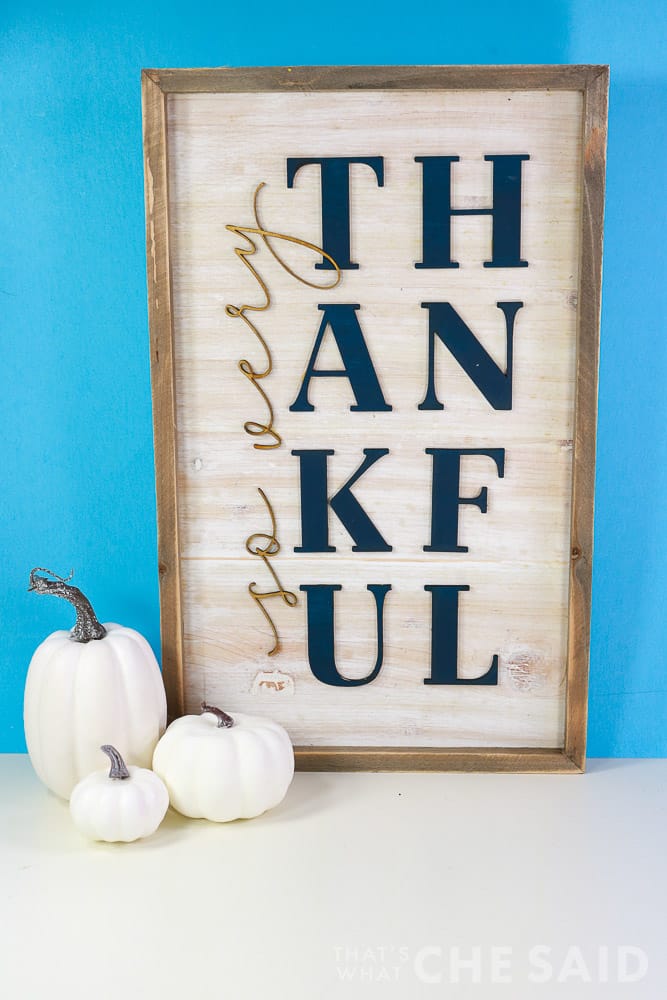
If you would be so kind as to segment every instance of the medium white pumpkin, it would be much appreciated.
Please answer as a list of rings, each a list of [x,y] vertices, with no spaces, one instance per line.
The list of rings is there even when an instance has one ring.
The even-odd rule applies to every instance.
[[[111,623],[101,626],[85,596],[63,578],[45,579],[32,570],[29,589],[62,597],[74,605],[78,617],[72,631],[56,631],[46,638],[34,653],[27,673],[24,702],[24,722],[27,747],[35,771],[46,786],[64,798],[68,798],[77,782],[103,765],[104,757],[100,749],[101,740],[106,740],[117,748],[129,764],[150,768],[154,748],[166,725],[166,697],[159,667],[148,642],[135,630]]]
[[[70,800],[70,811],[75,824],[82,834],[90,839],[111,842],[130,842],[150,835],[156,831],[165,815],[169,805],[168,791],[160,778],[150,770],[134,766],[127,766],[115,747],[106,744],[99,749],[107,754],[111,762],[111,770],[104,769],[90,774],[74,787]]]
[[[171,805],[183,815],[220,822],[254,817],[279,804],[285,795],[294,775],[294,754],[288,734],[279,724],[266,719],[240,713],[230,716],[216,708],[202,704],[202,715],[186,715],[172,722],[156,747],[153,759],[153,769],[164,781],[168,789]]]

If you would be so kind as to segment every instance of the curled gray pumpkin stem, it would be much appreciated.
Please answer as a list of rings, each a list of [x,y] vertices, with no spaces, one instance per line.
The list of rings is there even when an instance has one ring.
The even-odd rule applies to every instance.
[[[109,757],[111,764],[109,778],[114,779],[125,779],[130,777],[129,771],[119,751],[111,745],[103,745],[100,749]]]
[[[66,579],[45,568],[35,567],[30,574],[29,591],[61,597],[73,605],[76,612],[76,622],[70,633],[71,638],[78,642],[86,643],[92,640],[102,639],[107,634],[105,628],[98,620],[89,601],[78,588],[70,585],[68,581],[72,578],[73,572]],[[54,579],[37,575],[44,572]]]
[[[214,714],[218,720],[217,727],[231,728],[234,724],[234,719],[226,713],[218,708],[213,706],[211,706],[202,701],[200,706],[202,714],[207,712]]]

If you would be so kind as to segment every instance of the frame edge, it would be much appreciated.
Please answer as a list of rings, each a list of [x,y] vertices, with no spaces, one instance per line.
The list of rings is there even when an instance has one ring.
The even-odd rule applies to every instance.
[[[585,769],[587,728],[591,606],[597,409],[601,300],[602,263],[609,67],[599,65],[591,76],[584,91],[582,206],[582,236],[580,266],[575,421],[573,459],[573,499],[572,503],[567,686],[564,752],[578,768]]]
[[[382,89],[386,90],[435,88],[440,89],[571,89],[585,90],[606,67],[598,65],[578,64],[528,65],[472,65],[450,66],[429,65],[417,66],[402,65],[396,66],[300,66],[254,67],[168,68],[143,70],[166,93],[211,93],[234,92],[321,90],[325,91]]]
[[[154,72],[143,70],[142,75],[142,106],[147,266],[148,306],[156,484],[158,503],[158,570],[159,574],[162,670],[170,719],[184,713],[183,652],[176,471],[175,398],[173,352],[173,324],[170,259],[168,201],[166,97]]]
[[[561,749],[505,748],[493,748],[329,747],[295,747],[297,770],[349,772],[355,771],[410,772],[556,773],[579,774],[584,770]]]

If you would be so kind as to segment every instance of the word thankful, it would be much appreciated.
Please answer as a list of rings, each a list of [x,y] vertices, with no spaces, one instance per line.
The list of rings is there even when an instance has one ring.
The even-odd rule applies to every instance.
[[[246,422],[245,432],[270,439],[255,448],[275,448],[281,444],[268,395],[258,383],[271,374],[271,351],[246,313],[267,310],[271,300],[265,283],[248,259],[257,249],[250,236],[258,236],[284,269],[311,288],[319,286],[293,273],[276,252],[271,240],[286,240],[322,254],[315,268],[336,273],[330,289],[339,283],[342,271],[359,269],[359,263],[351,259],[350,171],[361,166],[373,171],[379,187],[384,186],[384,157],[378,156],[287,158],[287,187],[292,189],[302,168],[319,168],[323,251],[311,243],[266,230],[259,221],[255,191],[255,228],[227,226],[228,230],[244,237],[249,246],[235,251],[265,292],[262,306],[227,306],[227,316],[243,319],[263,346],[267,364],[257,371],[245,359],[238,366],[258,389],[268,409],[268,420]],[[492,220],[492,248],[484,268],[526,268],[529,263],[521,258],[521,188],[523,162],[531,159],[527,153],[484,155],[492,170],[492,204],[486,208],[453,208],[451,195],[452,169],[460,157],[453,155],[413,157],[422,174],[422,258],[414,268],[454,270],[460,266],[452,257],[451,221],[459,215],[490,215]],[[387,412],[393,408],[384,393],[359,320],[360,303],[340,302],[316,305],[322,314],[312,350],[289,411],[305,413],[316,410],[310,395],[313,379],[346,378],[354,396],[351,412]],[[333,448],[291,450],[300,463],[301,545],[294,548],[295,553],[334,553],[329,541],[329,508],[336,515],[353,540],[353,553],[389,552],[393,550],[354,495],[351,489],[376,462],[391,453],[388,448],[363,448],[364,460],[343,486],[330,495],[327,464]],[[436,350],[438,341],[451,355],[494,410],[512,410],[514,321],[524,302],[512,299],[496,302],[504,321],[506,363],[504,369],[494,361],[450,301],[430,301],[419,304],[428,314],[428,373],[426,394],[416,408],[426,411],[445,410],[436,387]],[[461,458],[470,455],[486,456],[494,462],[500,479],[504,476],[505,448],[424,448],[433,463],[430,539],[423,547],[425,552],[468,552],[467,547],[458,544],[459,506],[470,503],[486,514],[488,502],[486,486],[473,498],[460,496]],[[385,600],[392,587],[389,583],[366,585],[374,600],[377,629],[377,658],[367,677],[350,679],[339,674],[334,657],[334,593],[342,589],[338,584],[302,584],[299,589],[306,594],[309,662],[312,673],[323,683],[339,687],[366,685],[376,678],[383,663],[383,620]],[[431,594],[432,616],[431,666],[425,684],[498,684],[498,655],[493,655],[490,667],[479,678],[458,677],[458,640],[459,594],[470,589],[467,585],[426,584],[423,589]],[[336,370],[316,367],[325,336],[330,330],[343,364]],[[273,596],[285,598],[281,587]]]
[[[414,265],[418,269],[458,269],[451,252],[451,218],[462,215],[490,215],[492,219],[492,250],[486,268],[525,268],[529,263],[521,258],[521,169],[529,154],[484,156],[493,169],[493,203],[487,208],[463,209],[451,207],[452,168],[459,156],[415,156],[422,172],[422,259]],[[294,552],[325,553],[336,551],[329,543],[328,514],[330,508],[354,540],[353,553],[386,552],[393,550],[350,490],[375,463],[391,453],[389,448],[363,448],[364,460],[343,486],[330,495],[326,465],[334,449],[292,450],[300,463],[301,515],[301,543]],[[315,408],[310,396],[312,379],[347,378],[355,399],[351,412],[381,412],[393,409],[385,396],[359,322],[359,303],[318,304],[322,317],[299,390],[290,407],[291,412],[312,412]],[[494,410],[512,409],[513,342],[515,318],[524,303],[513,300],[495,302],[505,321],[506,368],[497,365],[450,302],[420,302],[428,314],[428,373],[426,394],[416,408],[427,412],[446,408],[436,392],[436,345],[442,343]],[[323,244],[342,270],[358,270],[359,264],[351,259],[350,171],[362,165],[372,170],[380,187],[385,183],[383,157],[287,158],[287,187],[293,188],[297,173],[305,167],[319,168]],[[470,503],[486,514],[488,503],[486,486],[474,498],[460,496],[461,458],[468,455],[486,456],[495,463],[500,479],[504,476],[505,452],[504,448],[425,448],[433,463],[430,539],[423,547],[425,552],[468,552],[458,541],[459,506]],[[376,679],[383,662],[383,615],[390,584],[369,584],[367,588],[374,598],[377,633],[377,658],[369,675],[351,680],[339,674],[334,657],[334,595],[341,585],[300,585],[307,599],[308,654],[311,671],[322,682],[336,687],[365,685]],[[432,597],[432,633],[430,674],[424,684],[498,684],[498,655],[493,655],[490,666],[478,678],[458,677],[458,642],[459,594],[470,589],[467,585],[424,585]],[[329,330],[340,355],[343,367],[336,370],[316,367],[319,353]],[[326,271],[330,265],[325,258],[315,266]]]

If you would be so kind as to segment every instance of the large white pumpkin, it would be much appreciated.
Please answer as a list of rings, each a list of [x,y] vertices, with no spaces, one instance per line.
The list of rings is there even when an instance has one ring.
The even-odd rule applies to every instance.
[[[153,769],[166,784],[172,806],[183,815],[220,822],[254,817],[277,805],[284,797],[294,775],[294,754],[289,736],[279,724],[266,719],[235,712],[233,718],[213,707],[202,705],[202,715],[186,715],[172,722],[156,747],[153,759]]]
[[[166,697],[159,667],[149,644],[137,631],[112,623],[100,625],[84,595],[61,578],[47,580],[32,572],[30,589],[43,593],[53,593],[73,603],[77,611],[77,623],[72,631],[55,631],[43,641],[33,655],[27,674],[24,702],[24,722],[27,747],[35,771],[44,784],[58,795],[68,799],[75,785],[88,774],[104,767],[106,758],[100,747],[103,743],[115,746],[128,764],[150,768],[154,749],[166,726]]]

